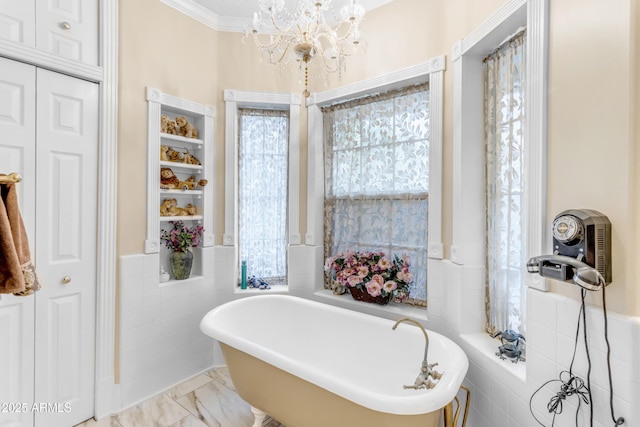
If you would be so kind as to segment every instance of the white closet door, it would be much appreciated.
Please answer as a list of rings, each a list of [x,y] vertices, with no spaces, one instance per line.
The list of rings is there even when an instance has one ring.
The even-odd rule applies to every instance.
[[[4,39],[34,47],[35,47],[35,2],[22,0],[18,1],[14,0],[0,0],[0,39]]]
[[[34,242],[35,229],[35,68],[18,62],[0,58],[0,136],[0,173],[18,172],[23,176],[23,181],[17,185],[18,196],[25,226],[30,242]],[[0,406],[0,426],[33,426],[33,418],[30,411],[34,398],[34,296],[16,297],[10,294],[0,294],[0,366],[0,405],[13,405],[12,407]],[[14,405],[25,403],[28,407],[28,412],[23,412],[24,407]]]
[[[94,65],[98,65],[98,0],[54,0],[42,1],[38,0],[36,10],[36,46],[40,49],[71,59]]]
[[[44,284],[36,296],[35,401],[39,403],[59,404],[56,410],[35,413],[36,426],[71,426],[94,416],[94,386],[96,250],[98,121],[99,85],[45,70],[37,69],[37,204],[38,214],[36,218],[37,244],[37,267]]]

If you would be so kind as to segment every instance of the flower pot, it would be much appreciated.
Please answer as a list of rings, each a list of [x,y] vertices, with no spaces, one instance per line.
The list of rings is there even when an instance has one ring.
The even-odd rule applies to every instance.
[[[193,253],[189,250],[184,252],[180,251],[175,251],[170,254],[170,264],[173,278],[176,280],[183,280],[189,278],[191,273],[193,258]]]
[[[391,295],[384,296],[380,295],[375,297],[370,295],[366,290],[362,290],[355,287],[348,287],[353,299],[360,301],[379,304],[381,305],[385,305],[389,303]]]

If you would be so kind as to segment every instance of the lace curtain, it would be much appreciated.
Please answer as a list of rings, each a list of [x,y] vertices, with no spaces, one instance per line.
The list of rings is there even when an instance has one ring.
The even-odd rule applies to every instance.
[[[239,109],[239,116],[238,172],[239,180],[238,200],[239,214],[239,262],[247,260],[247,274],[267,279],[270,284],[285,283],[287,272],[287,208],[289,111]]]
[[[408,254],[411,260],[411,269],[414,279],[407,302],[426,306],[428,199],[429,175],[429,121],[428,86],[425,84],[401,90],[351,101],[323,109],[325,148],[325,258],[347,250],[362,251],[382,250],[390,256]],[[325,289],[332,285],[325,281]]]
[[[525,116],[524,106],[525,72],[525,33],[520,32],[484,60],[485,94],[486,199],[487,213],[486,268],[487,282],[486,295],[487,331],[491,334],[510,329],[525,333],[526,288],[524,277],[525,272],[526,224],[524,193],[526,187],[524,169],[524,136]]]

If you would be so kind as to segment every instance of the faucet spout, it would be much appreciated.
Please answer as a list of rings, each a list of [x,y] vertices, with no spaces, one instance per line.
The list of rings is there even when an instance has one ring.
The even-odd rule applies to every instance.
[[[425,349],[424,353],[423,364],[427,363],[428,350],[429,344],[429,340],[427,332],[424,327],[420,323],[413,319],[409,318],[402,318],[397,321],[392,328],[392,330],[396,330],[397,326],[401,323],[405,322],[409,322],[414,324],[420,328],[424,335],[425,339]]]
[[[409,318],[402,318],[396,322],[392,328],[394,331],[400,323],[407,322],[412,323],[419,327],[423,333],[425,338],[425,347],[424,356],[420,372],[413,385],[405,385],[404,388],[421,389],[425,388],[430,389],[435,386],[442,376],[442,374],[433,369],[438,363],[429,364],[427,359],[428,355],[429,339],[426,329],[417,321]]]

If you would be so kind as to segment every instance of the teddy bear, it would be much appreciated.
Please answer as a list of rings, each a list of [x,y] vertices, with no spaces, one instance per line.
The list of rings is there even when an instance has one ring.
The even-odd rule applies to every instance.
[[[168,153],[171,147],[170,147],[166,145],[161,145],[160,152],[160,160],[163,161],[169,161],[169,158]]]
[[[197,128],[193,127],[192,130],[192,138],[196,138],[197,140],[198,136],[198,132]]]
[[[176,124],[175,122],[170,120],[167,124],[167,129],[166,133],[169,134],[176,135],[177,133]]]
[[[177,118],[176,119],[176,123],[178,130],[178,135],[183,136],[188,138],[192,138],[193,136],[193,127],[187,120],[185,116],[181,116]]]
[[[163,133],[167,133],[168,128],[168,124],[170,120],[170,118],[169,117],[165,115],[161,115],[160,124],[160,131]]]
[[[206,179],[201,179],[198,181],[198,185],[202,187],[206,186],[208,182]]]

